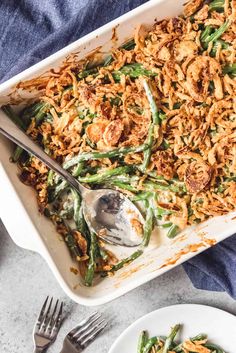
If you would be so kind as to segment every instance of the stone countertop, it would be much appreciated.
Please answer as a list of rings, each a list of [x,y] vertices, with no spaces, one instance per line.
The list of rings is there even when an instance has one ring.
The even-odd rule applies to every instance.
[[[56,353],[60,352],[64,336],[83,318],[92,313],[96,309],[103,313],[111,322],[109,329],[99,336],[94,343],[87,348],[86,353],[108,353],[110,347],[114,341],[129,325],[142,316],[158,308],[179,303],[194,303],[211,305],[236,314],[235,301],[226,294],[199,290],[194,288],[181,266],[176,267],[175,269],[113,301],[97,308],[89,308],[81,306],[71,301],[62,291],[44,260],[37,254],[17,247],[12,241],[4,227],[1,223],[0,225],[0,344],[2,353],[29,353],[33,352],[32,332],[33,326],[45,297],[49,294],[64,301],[67,315],[56,341],[49,349],[48,353]]]

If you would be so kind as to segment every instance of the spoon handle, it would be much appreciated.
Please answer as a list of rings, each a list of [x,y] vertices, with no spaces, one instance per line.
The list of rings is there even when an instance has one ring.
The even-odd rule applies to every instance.
[[[15,143],[31,154],[32,154],[44,163],[51,169],[57,173],[62,177],[77,190],[82,194],[89,190],[83,186],[68,172],[64,169],[54,160],[47,154],[22,130],[9,118],[7,116],[1,109],[0,111],[0,133],[2,134]]]

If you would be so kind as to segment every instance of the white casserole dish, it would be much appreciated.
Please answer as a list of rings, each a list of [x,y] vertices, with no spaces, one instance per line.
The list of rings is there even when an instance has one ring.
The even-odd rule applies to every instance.
[[[154,241],[143,256],[127,267],[121,270],[113,278],[106,278],[91,288],[83,286],[80,278],[70,271],[73,262],[64,243],[58,236],[51,222],[42,216],[38,212],[34,190],[22,184],[17,177],[17,166],[8,161],[12,151],[12,143],[1,137],[0,143],[1,157],[0,174],[1,186],[0,210],[2,219],[10,235],[17,245],[37,252],[43,256],[67,295],[78,303],[89,306],[102,304],[114,299],[156,277],[204,250],[215,242],[221,241],[236,232],[236,212],[220,217],[214,218],[203,224],[187,229],[175,239],[171,241],[161,237],[153,236]],[[133,35],[136,26],[141,24],[152,25],[156,19],[175,16],[182,12],[182,6],[185,0],[152,0],[70,45],[11,79],[0,86],[0,105],[9,102],[8,95],[19,81],[33,78],[53,67],[57,67],[70,53],[79,52],[78,57],[82,58],[100,45],[105,53],[115,44],[111,42],[113,28],[116,27],[118,38],[117,47]]]

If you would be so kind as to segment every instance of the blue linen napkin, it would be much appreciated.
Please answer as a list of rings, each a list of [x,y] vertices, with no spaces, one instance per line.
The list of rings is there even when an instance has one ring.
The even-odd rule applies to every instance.
[[[79,38],[128,11],[146,2],[146,0],[19,0],[1,0],[0,5],[0,81],[4,81],[41,60]],[[236,299],[236,234],[223,242],[195,257],[183,265],[186,272],[196,288],[217,291],[226,291]]]

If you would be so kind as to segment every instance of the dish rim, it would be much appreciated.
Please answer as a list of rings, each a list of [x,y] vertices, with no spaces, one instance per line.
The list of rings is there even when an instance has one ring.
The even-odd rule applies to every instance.
[[[10,177],[7,176],[6,172],[3,167],[3,174],[5,174],[5,181],[8,185],[8,190],[11,190],[14,194],[15,200],[18,210],[21,210],[22,216],[24,220],[28,224],[29,228],[32,233],[32,239],[35,238],[35,242],[39,246],[36,250],[33,240],[31,244],[25,245],[16,241],[14,235],[10,234],[12,238],[18,245],[34,251],[40,254],[45,260],[54,274],[59,284],[68,296],[76,302],[88,306],[92,306],[101,305],[117,298],[142,285],[170,270],[209,248],[211,246],[206,246],[194,253],[188,253],[173,265],[164,267],[157,273],[153,271],[145,276],[134,279],[131,282],[124,285],[98,298],[87,297],[83,295],[75,293],[73,290],[68,284],[57,266],[50,253],[45,242],[39,233],[28,212],[22,203],[18,194],[15,189]],[[166,1],[164,0],[151,0],[99,28],[65,47],[34,65],[6,81],[0,85],[0,94],[10,89],[19,82],[36,75],[50,65],[53,66],[54,63],[63,59],[68,55],[78,50],[78,47],[88,44],[90,40],[109,32],[119,24],[125,23],[131,18],[143,12],[143,10],[147,10]],[[231,231],[226,231],[220,242],[232,235]],[[7,228],[11,228],[8,221],[6,216],[4,222]]]

